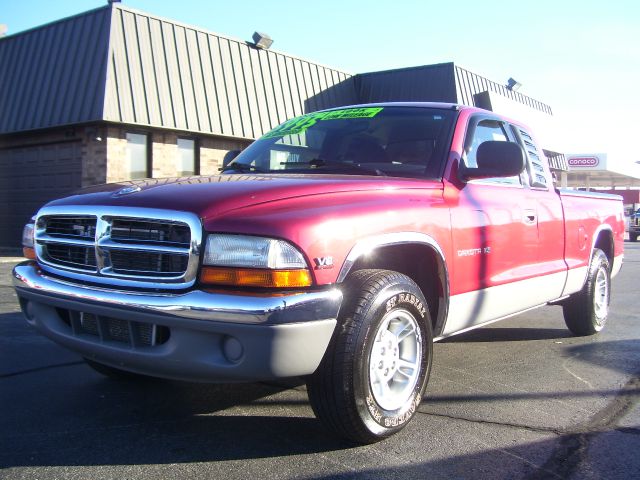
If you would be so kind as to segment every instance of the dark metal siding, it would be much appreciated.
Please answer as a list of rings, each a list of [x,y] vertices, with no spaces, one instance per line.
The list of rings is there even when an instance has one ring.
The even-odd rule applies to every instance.
[[[290,117],[315,110],[353,103],[356,99],[352,77],[342,72],[272,51],[257,50],[244,42],[223,37],[191,27],[170,22],[119,6],[114,6],[111,27],[111,44],[108,61],[104,110],[104,120],[117,122],[247,138],[255,138]]]
[[[105,7],[18,34],[0,39],[0,113],[0,132],[7,133],[99,120],[102,114],[110,15],[111,8]]]
[[[456,92],[454,80],[454,63],[449,63],[361,74],[356,77],[356,86],[360,102],[415,101],[456,102]]]
[[[479,106],[475,100],[475,95],[488,91],[496,92],[515,101],[548,114],[552,114],[551,108],[547,105],[523,94],[509,90],[505,86],[457,66],[453,62],[440,64],[368,73],[355,76],[356,88],[360,102],[413,101],[428,101],[458,103],[473,106]]]
[[[471,72],[458,66],[455,66],[455,85],[457,97],[452,101],[466,105],[483,107],[474,103],[474,96],[486,91],[492,91],[532,108],[546,113],[552,115],[551,107],[530,97],[508,89],[503,85]]]

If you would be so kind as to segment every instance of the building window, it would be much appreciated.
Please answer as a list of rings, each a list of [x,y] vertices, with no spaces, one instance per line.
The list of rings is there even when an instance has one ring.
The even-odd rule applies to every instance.
[[[189,176],[198,174],[197,147],[195,139],[182,138],[178,138],[177,143],[177,149],[176,168],[178,176]]]
[[[139,179],[148,177],[148,135],[136,133],[127,133],[126,136],[127,143],[126,152],[126,167],[129,179]]]

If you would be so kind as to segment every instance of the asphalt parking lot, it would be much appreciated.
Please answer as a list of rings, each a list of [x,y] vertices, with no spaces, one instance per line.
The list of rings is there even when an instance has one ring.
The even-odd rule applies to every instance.
[[[640,478],[640,314],[638,303],[640,272],[640,244],[626,242],[625,266],[613,283],[612,311],[606,331],[595,337],[572,338],[564,325],[560,307],[546,307],[436,344],[433,372],[426,397],[416,418],[402,433],[375,445],[358,448],[329,436],[313,416],[303,383],[295,380],[278,384],[212,385],[153,380],[132,382],[110,380],[92,371],[80,359],[36,333],[22,320],[9,277],[15,259],[0,258],[0,479],[38,478],[93,479],[103,478],[314,479],[338,478],[523,479],[615,479]]]

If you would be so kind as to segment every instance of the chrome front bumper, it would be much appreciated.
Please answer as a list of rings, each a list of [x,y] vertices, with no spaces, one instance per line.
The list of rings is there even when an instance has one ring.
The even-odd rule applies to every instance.
[[[236,295],[228,293],[194,290],[183,293],[163,293],[124,291],[73,283],[46,275],[34,262],[24,262],[13,269],[13,282],[27,322],[51,339],[83,356],[114,367],[143,374],[176,379],[203,381],[245,381],[297,376],[313,373],[319,364],[332,336],[343,295],[338,289],[273,295]],[[160,345],[141,346],[111,341],[103,336],[97,337],[77,333],[65,319],[64,312],[80,312],[100,318],[166,327],[170,333],[168,340]]]

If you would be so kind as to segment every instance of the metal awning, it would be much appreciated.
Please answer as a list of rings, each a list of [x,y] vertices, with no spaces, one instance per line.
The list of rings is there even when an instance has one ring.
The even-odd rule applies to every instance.
[[[640,178],[619,173],[612,171],[595,171],[583,172],[569,171],[567,174],[567,186],[578,188],[614,188],[618,187],[640,188]]]

